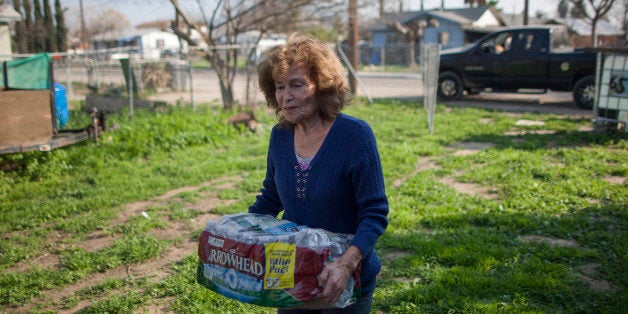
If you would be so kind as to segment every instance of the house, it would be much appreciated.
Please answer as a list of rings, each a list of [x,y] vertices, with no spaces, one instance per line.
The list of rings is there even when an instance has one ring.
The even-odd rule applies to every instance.
[[[385,14],[370,29],[372,47],[383,47],[396,44],[412,42],[416,44],[440,44],[442,49],[462,46],[467,43],[475,40],[498,27],[506,25],[497,10],[491,6],[481,6],[477,7],[453,9],[437,9]]]
[[[567,27],[570,35],[570,44],[574,47],[578,48],[591,47],[591,36],[592,30],[590,21],[580,18],[557,18],[548,19],[547,24],[560,24]],[[611,46],[626,45],[626,35],[623,30],[622,30],[605,20],[599,20],[596,26],[597,42],[597,46]]]
[[[187,44],[179,39],[174,33],[162,30],[158,28],[142,28],[138,29],[110,32],[95,36],[91,39],[92,49],[97,50],[111,49],[120,51],[125,48],[137,50],[134,53],[139,57],[143,59],[159,59],[165,56],[175,55],[179,53],[187,53]],[[121,55],[113,55],[113,58],[120,57],[125,57],[124,53]]]
[[[10,23],[21,20],[21,15],[12,8],[7,1],[2,1],[0,4],[0,60],[6,60],[12,53],[11,36]]]

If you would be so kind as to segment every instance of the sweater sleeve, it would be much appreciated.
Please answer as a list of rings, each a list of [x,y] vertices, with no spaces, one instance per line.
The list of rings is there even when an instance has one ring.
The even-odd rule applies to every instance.
[[[376,142],[372,129],[364,122],[360,138],[359,145],[356,145],[356,152],[350,164],[349,173],[353,187],[358,208],[358,227],[354,238],[352,244],[360,249],[364,256],[368,255],[373,249],[378,239],[385,231],[388,224],[387,215],[389,211],[389,207],[387,197],[385,193],[385,187],[382,167]]]
[[[275,130],[274,128],[271,137],[267,157],[267,162],[266,175],[263,183],[263,187],[258,195],[254,204],[250,206],[248,211],[251,213],[266,214],[275,217],[283,210],[281,200],[279,196],[274,178],[275,177],[274,154],[274,148],[276,145],[275,134]]]

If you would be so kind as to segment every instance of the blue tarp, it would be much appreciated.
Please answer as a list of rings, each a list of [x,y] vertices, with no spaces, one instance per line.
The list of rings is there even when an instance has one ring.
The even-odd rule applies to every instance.
[[[68,109],[68,105],[66,91],[65,87],[61,84],[57,83],[54,83],[55,106],[57,118],[57,123],[58,127],[64,126],[68,121],[70,114]]]

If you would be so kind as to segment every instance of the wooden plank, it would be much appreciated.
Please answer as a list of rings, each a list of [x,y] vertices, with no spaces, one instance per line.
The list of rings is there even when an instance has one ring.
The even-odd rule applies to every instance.
[[[50,151],[54,149],[63,147],[77,143],[83,141],[88,140],[90,137],[87,131],[80,131],[65,133],[67,132],[60,132],[59,137],[36,143],[32,143],[17,145],[5,145],[7,146],[0,145],[0,154],[4,154],[24,152],[33,151]]]
[[[53,123],[51,109],[51,91],[47,90],[5,90],[0,92],[0,146],[13,145],[23,145],[31,143],[43,142],[47,142],[53,137]]]

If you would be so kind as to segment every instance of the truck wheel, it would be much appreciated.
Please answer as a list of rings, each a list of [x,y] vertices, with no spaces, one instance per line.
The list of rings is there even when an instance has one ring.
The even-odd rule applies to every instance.
[[[580,108],[587,109],[593,109],[595,93],[596,92],[594,76],[587,76],[578,80],[574,86],[573,91],[573,98],[575,102]]]
[[[437,90],[437,96],[442,99],[447,100],[456,100],[460,99],[463,93],[463,87],[462,82],[459,76],[455,73],[450,71],[446,71],[439,75]]]

